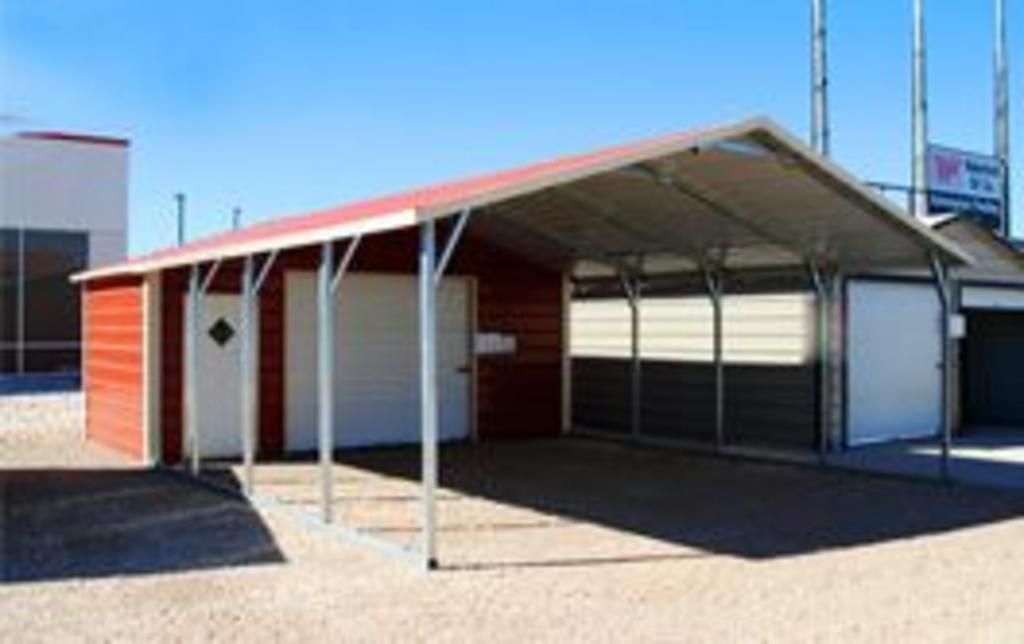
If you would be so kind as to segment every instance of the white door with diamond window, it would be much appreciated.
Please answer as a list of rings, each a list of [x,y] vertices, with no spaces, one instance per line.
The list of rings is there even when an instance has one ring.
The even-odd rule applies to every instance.
[[[240,296],[229,294],[207,294],[202,301],[197,335],[197,383],[196,392],[198,405],[200,454],[202,458],[237,456],[241,453],[240,324]],[[190,450],[187,439],[184,450]]]

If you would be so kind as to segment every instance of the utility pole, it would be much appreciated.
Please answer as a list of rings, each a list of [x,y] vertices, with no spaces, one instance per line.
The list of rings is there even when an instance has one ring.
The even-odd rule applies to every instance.
[[[828,89],[828,80],[826,42],[826,13],[825,0],[811,0],[812,9],[812,106],[811,140],[813,149],[823,156],[828,156],[830,152],[830,136],[827,93]]]
[[[928,187],[926,161],[928,134],[927,117],[926,57],[925,40],[924,0],[913,0],[913,77],[912,100],[912,214],[917,217],[925,217],[928,211]]]
[[[994,151],[1002,166],[1004,174],[1001,231],[1004,236],[1009,237],[1011,233],[1010,210],[1010,145],[1009,122],[1009,81],[1008,66],[1006,0],[995,0],[994,65],[995,86],[994,99]]]
[[[232,211],[232,229],[237,230],[240,228],[241,224],[242,211],[240,207],[235,207]]]
[[[180,246],[184,245],[185,241],[185,217],[186,197],[184,193],[179,192],[174,195],[176,206],[177,228],[177,245]]]

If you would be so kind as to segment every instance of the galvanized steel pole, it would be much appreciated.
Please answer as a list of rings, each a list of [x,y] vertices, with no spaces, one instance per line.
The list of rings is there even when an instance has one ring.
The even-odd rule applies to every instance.
[[[912,99],[912,210],[915,217],[925,217],[928,211],[928,186],[926,160],[928,137],[927,115],[928,111],[926,65],[924,0],[913,0],[913,76]]]
[[[721,451],[725,445],[725,406],[723,332],[723,320],[722,301],[723,281],[720,273],[710,273],[705,270],[705,279],[712,306],[712,349],[715,375],[715,445],[717,450]]]
[[[318,435],[320,498],[322,520],[326,523],[333,522],[333,435],[334,413],[334,351],[335,347],[334,300],[332,296],[331,282],[333,275],[333,242],[326,242],[322,246],[317,285],[318,305],[317,309],[318,331]]]
[[[832,395],[831,370],[831,336],[830,317],[832,282],[832,276],[826,274],[818,264],[812,261],[809,267],[816,295],[816,306],[817,348],[819,372],[819,410],[817,446],[820,460],[825,461],[829,447],[830,439]]]
[[[258,420],[257,404],[258,398],[258,371],[255,364],[256,346],[258,339],[255,326],[256,314],[254,283],[254,258],[250,255],[245,258],[242,277],[240,358],[241,380],[242,432],[243,464],[243,489],[246,495],[252,495],[254,486],[254,460],[256,428]]]
[[[438,483],[438,417],[436,343],[436,237],[434,220],[429,220],[421,223],[419,258],[419,319],[421,414],[421,421],[422,537],[422,550],[423,564],[426,569],[433,569],[437,566],[436,539],[436,490]]]
[[[994,104],[994,152],[1002,164],[1004,175],[1002,219],[1002,233],[1007,237],[1011,234],[1010,209],[1010,172],[1009,87],[1006,0],[995,0],[995,27],[994,60],[995,89]]]
[[[629,290],[630,324],[631,386],[631,432],[634,437],[638,437],[642,431],[642,363],[640,349],[641,336],[640,324],[640,313],[641,301],[640,284],[638,279],[632,278]]]
[[[827,34],[825,0],[812,0],[812,116],[811,133],[812,147],[820,154],[828,156],[830,152],[830,133],[827,107],[827,87],[828,89],[826,40]]]
[[[201,462],[200,449],[198,401],[197,335],[198,331],[200,294],[199,265],[193,265],[190,272],[189,285],[186,301],[185,342],[185,407],[189,453],[193,475],[199,475]]]
[[[932,257],[932,272],[940,304],[941,362],[941,401],[942,406],[941,425],[941,477],[948,482],[951,478],[950,464],[952,444],[952,395],[951,332],[950,318],[952,311],[952,296],[948,268],[936,257]]]
[[[185,242],[185,235],[186,197],[184,193],[175,193],[174,198],[176,203],[177,233],[177,245],[182,246]]]

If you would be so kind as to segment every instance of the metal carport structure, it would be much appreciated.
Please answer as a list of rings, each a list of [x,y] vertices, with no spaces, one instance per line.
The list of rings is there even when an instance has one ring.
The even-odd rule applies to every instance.
[[[819,448],[824,455],[836,417],[839,370],[832,365],[835,321],[830,314],[834,286],[840,274],[891,269],[931,270],[940,300],[948,302],[948,267],[970,262],[959,248],[910,218],[771,121],[756,118],[739,124],[667,136],[297,217],[279,219],[79,275],[87,288],[184,269],[189,271],[185,318],[184,423],[193,474],[201,468],[196,370],[198,321],[205,294],[227,262],[241,262],[241,435],[245,494],[254,494],[252,472],[258,433],[260,394],[257,378],[261,286],[277,261],[297,249],[318,249],[317,305],[318,409],[321,519],[332,523],[333,494],[330,471],[334,451],[331,396],[335,386],[333,303],[365,240],[402,229],[419,229],[417,262],[422,513],[420,546],[413,556],[427,568],[436,566],[436,490],[438,482],[437,287],[466,234],[566,276],[580,294],[623,288],[635,304],[642,295],[663,288],[708,294],[715,306],[716,410],[717,437],[721,440],[724,409],[720,299],[724,280],[756,290],[759,284],[811,278],[818,298],[818,363],[822,373]],[[439,245],[436,229],[441,220],[452,221],[447,237]],[[144,387],[151,393],[160,387],[160,378],[146,378]],[[950,438],[948,402],[943,443],[948,448]],[[159,414],[146,403],[145,423]]]

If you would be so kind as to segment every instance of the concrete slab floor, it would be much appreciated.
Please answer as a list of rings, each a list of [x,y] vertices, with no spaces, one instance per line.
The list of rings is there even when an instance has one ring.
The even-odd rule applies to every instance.
[[[953,483],[1024,490],[1024,428],[1017,430],[977,429],[955,439],[950,455],[949,475]],[[830,463],[838,466],[866,472],[915,477],[937,480],[942,479],[941,445],[936,440],[918,440],[914,441],[899,441],[856,448],[829,456]]]

